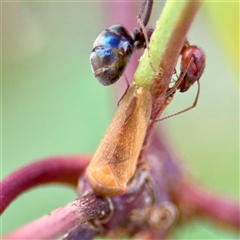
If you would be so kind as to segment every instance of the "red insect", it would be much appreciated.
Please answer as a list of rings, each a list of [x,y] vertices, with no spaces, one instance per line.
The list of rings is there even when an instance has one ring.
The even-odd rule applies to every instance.
[[[187,91],[194,82],[199,80],[204,70],[205,66],[205,55],[201,49],[194,45],[191,45],[186,41],[183,48],[181,52],[182,57],[181,60],[181,65],[180,70],[181,68],[181,74],[179,79],[181,78],[182,74],[184,74],[185,70],[187,70],[185,75],[184,75],[183,79],[178,87],[181,93]]]
[[[201,76],[203,73],[205,66],[205,55],[203,51],[198,47],[194,45],[190,45],[187,40],[184,44],[184,45],[180,54],[181,54],[181,63],[180,65],[181,73],[178,79],[172,87],[168,89],[166,103],[170,103],[177,89],[181,92],[185,92],[197,81],[198,85],[198,89],[196,97],[193,103],[190,107],[184,109],[178,112],[156,120],[154,121],[161,121],[167,119],[185,112],[195,107],[197,104],[200,92],[200,84],[199,80]]]

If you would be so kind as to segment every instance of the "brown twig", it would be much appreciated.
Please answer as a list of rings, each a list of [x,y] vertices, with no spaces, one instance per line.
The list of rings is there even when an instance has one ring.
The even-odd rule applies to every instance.
[[[50,239],[59,237],[67,233],[72,229],[83,223],[93,219],[101,219],[109,216],[111,212],[111,205],[108,199],[96,196],[96,195],[92,193],[80,198],[79,198],[63,207],[60,208],[54,211],[50,214],[39,219],[21,228],[7,236],[4,237],[4,239],[31,239],[35,238],[40,239]]]

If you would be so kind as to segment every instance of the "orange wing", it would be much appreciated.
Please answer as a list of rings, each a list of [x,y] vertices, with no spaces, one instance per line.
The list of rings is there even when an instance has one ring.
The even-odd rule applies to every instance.
[[[120,195],[126,192],[127,188],[127,184],[135,172],[138,157],[142,147],[149,121],[152,107],[152,99],[151,94],[148,90],[133,84],[128,90],[126,94],[123,98],[117,111],[98,148],[95,153],[91,162],[86,171],[86,175],[89,182],[96,194],[103,196],[113,196]]]

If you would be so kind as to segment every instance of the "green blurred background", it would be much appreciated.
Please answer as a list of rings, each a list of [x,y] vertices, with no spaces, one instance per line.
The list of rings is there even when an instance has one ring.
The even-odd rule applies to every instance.
[[[89,64],[89,57],[93,42],[100,31],[109,26],[102,22],[103,16],[103,4],[110,4],[106,2],[87,2],[2,2],[2,146],[1,173],[3,177],[25,164],[47,156],[94,152],[108,125],[116,108],[117,99],[112,96],[118,86],[106,88],[100,85],[94,77]],[[184,161],[182,166],[201,184],[226,196],[239,197],[239,95],[238,91],[239,51],[239,3],[208,3],[201,9],[194,22],[189,34],[190,43],[199,45],[205,52],[207,60],[206,69],[201,79],[201,94],[197,108],[187,113],[160,123],[166,129],[165,133],[169,135],[169,143]],[[2,233],[8,232],[61,206],[76,198],[76,191],[60,186],[48,186],[29,191],[12,203],[1,218]],[[200,219],[178,228],[173,236],[174,239],[238,239],[238,235]],[[164,114],[175,112],[193,103],[196,92],[196,85],[187,94],[176,94],[175,99]],[[164,3],[156,2],[150,26],[154,26]]]

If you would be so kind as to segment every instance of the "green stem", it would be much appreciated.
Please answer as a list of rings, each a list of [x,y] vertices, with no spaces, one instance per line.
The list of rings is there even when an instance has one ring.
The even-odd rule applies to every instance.
[[[157,117],[157,116],[163,109],[159,108],[166,100],[165,96],[175,68],[178,59],[188,31],[201,2],[197,1],[172,1],[168,0],[158,21],[155,29],[153,33],[149,44],[150,58],[146,49],[137,69],[134,76],[134,80],[138,86],[147,88],[151,91],[153,99],[153,106],[152,119]],[[153,70],[150,64],[150,60],[155,70]]]

